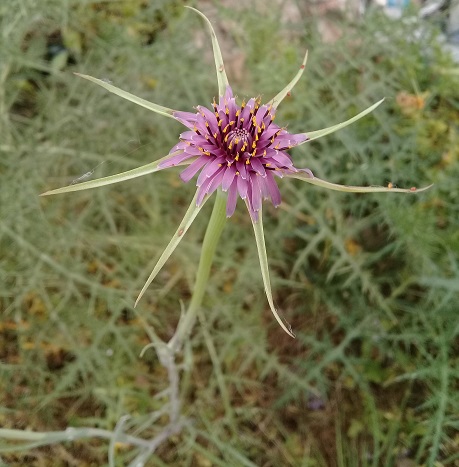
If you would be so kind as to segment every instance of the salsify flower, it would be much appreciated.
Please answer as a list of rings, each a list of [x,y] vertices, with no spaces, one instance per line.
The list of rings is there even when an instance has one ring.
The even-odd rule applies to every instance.
[[[364,193],[377,192],[395,192],[410,193],[422,191],[430,187],[403,189],[390,187],[365,187],[338,185],[315,177],[309,168],[296,168],[287,150],[334,132],[356,121],[369,113],[382,103],[383,99],[346,121],[321,130],[292,134],[274,122],[277,107],[290,92],[303,74],[307,58],[306,54],[298,72],[285,88],[267,103],[262,104],[260,98],[253,98],[238,104],[229,85],[219,45],[211,23],[203,13],[191,7],[187,7],[199,14],[205,21],[210,32],[218,81],[219,95],[218,104],[215,100],[210,107],[196,106],[196,112],[178,111],[155,104],[120,89],[105,81],[87,75],[75,74],[99,85],[117,95],[164,116],[172,118],[182,123],[188,129],[180,135],[180,140],[165,157],[138,168],[114,175],[45,192],[43,196],[98,187],[130,179],[175,166],[187,165],[180,175],[184,182],[189,182],[198,172],[196,194],[174,236],[162,254],[136,300],[136,304],[181,240],[202,207],[212,193],[218,190],[226,195],[226,216],[230,217],[234,213],[238,198],[244,200],[252,220],[265,290],[270,308],[278,322],[289,335],[294,336],[289,325],[281,317],[275,308],[272,296],[262,221],[262,201],[269,198],[275,207],[281,203],[281,196],[276,180],[285,177],[300,179],[312,184],[339,191]]]

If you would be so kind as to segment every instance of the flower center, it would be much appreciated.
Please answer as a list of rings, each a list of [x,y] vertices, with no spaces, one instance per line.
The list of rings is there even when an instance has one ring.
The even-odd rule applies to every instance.
[[[228,152],[233,155],[235,155],[240,152],[244,152],[247,148],[251,146],[252,142],[252,137],[247,129],[243,128],[237,128],[230,131],[225,139],[227,146]]]

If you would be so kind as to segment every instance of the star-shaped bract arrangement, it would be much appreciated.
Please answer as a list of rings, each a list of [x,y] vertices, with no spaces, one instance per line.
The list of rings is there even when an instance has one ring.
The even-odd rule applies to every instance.
[[[136,305],[152,281],[180,242],[201,209],[212,193],[219,190],[227,194],[226,214],[229,218],[235,211],[238,197],[245,201],[253,225],[265,291],[271,311],[285,332],[294,337],[291,328],[281,317],[274,306],[271,289],[262,220],[262,199],[270,199],[275,207],[282,202],[276,179],[286,177],[296,178],[332,190],[361,193],[388,192],[410,193],[423,191],[430,187],[403,189],[390,187],[366,187],[339,185],[319,179],[309,169],[296,167],[287,151],[292,148],[332,133],[364,117],[382,103],[383,99],[346,121],[321,130],[292,134],[274,122],[277,107],[290,92],[302,75],[306,65],[307,53],[297,73],[287,86],[266,104],[262,104],[259,98],[252,98],[238,105],[228,82],[220,48],[213,27],[205,15],[192,7],[187,7],[201,16],[206,23],[211,37],[218,82],[219,102],[214,101],[210,107],[196,106],[196,112],[178,111],[155,104],[120,89],[105,81],[87,75],[75,74],[97,84],[117,95],[159,114],[179,121],[188,129],[180,135],[180,140],[165,157],[135,169],[110,176],[45,192],[43,196],[89,189],[120,182],[176,166],[187,166],[180,175],[184,182],[189,182],[197,173],[197,191],[183,219],[173,237],[162,254],[136,300]]]

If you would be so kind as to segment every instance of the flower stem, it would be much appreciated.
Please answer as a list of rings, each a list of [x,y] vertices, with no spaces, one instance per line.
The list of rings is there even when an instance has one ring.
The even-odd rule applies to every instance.
[[[214,206],[203,241],[201,255],[191,301],[187,311],[180,319],[176,332],[168,344],[173,353],[179,351],[183,342],[191,331],[202,303],[209,277],[215,251],[226,221],[226,195],[218,189]]]

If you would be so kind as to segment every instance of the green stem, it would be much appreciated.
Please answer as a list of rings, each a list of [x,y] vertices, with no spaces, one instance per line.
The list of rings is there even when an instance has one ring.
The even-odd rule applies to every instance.
[[[203,242],[200,260],[198,268],[197,275],[190,304],[187,311],[182,317],[179,322],[176,332],[168,344],[173,353],[179,351],[183,342],[191,331],[202,303],[209,277],[215,251],[217,246],[226,221],[226,195],[218,189],[213,210],[206,231]]]

